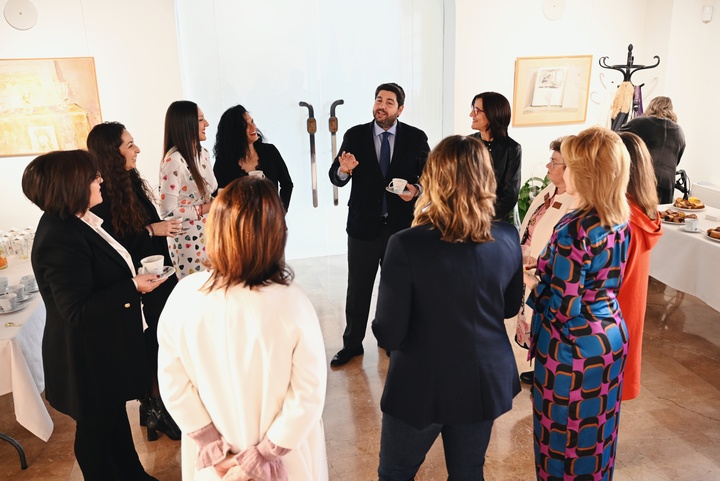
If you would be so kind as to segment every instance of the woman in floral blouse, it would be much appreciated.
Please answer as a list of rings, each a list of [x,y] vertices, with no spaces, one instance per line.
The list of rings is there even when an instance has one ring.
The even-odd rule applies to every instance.
[[[183,230],[178,236],[168,238],[169,251],[179,279],[189,274],[205,270],[205,235],[204,231],[206,216],[209,212],[213,194],[217,188],[217,182],[214,175],[208,151],[199,143],[207,139],[205,131],[209,124],[205,118],[203,112],[193,101],[176,101],[171,104],[166,113],[164,133],[164,146],[165,154],[160,167],[160,177],[159,182],[162,217],[167,218],[180,218],[183,223]]]

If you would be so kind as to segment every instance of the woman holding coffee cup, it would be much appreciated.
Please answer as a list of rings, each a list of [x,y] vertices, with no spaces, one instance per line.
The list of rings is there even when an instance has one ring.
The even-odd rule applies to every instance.
[[[164,265],[171,266],[172,262],[169,254],[167,239],[180,233],[181,225],[180,219],[161,220],[155,207],[152,191],[137,169],[137,159],[140,149],[124,125],[118,122],[107,122],[95,125],[87,137],[88,151],[94,155],[103,173],[104,182],[101,187],[103,201],[92,208],[92,212],[103,219],[103,228],[131,253],[136,268],[140,267],[148,257],[154,257],[161,269],[145,273],[160,274]],[[143,311],[148,327],[145,332],[147,352],[152,374],[152,385],[150,391],[141,398],[140,413],[140,424],[147,427],[148,440],[157,440],[157,429],[176,441],[180,439],[179,429],[165,410],[159,394],[157,382],[157,326],[160,314],[170,293],[177,283],[177,277],[173,275],[161,287],[143,296]]]
[[[493,221],[496,184],[489,152],[481,141],[472,137],[452,136],[443,140],[430,152],[420,180],[423,190],[417,201],[412,227],[390,237],[383,261],[376,315],[372,327],[379,345],[392,353],[381,404],[383,414],[378,474],[381,481],[413,479],[427,452],[438,435],[442,435],[449,479],[483,479],[483,466],[494,420],[512,408],[512,398],[520,392],[516,362],[503,320],[517,314],[522,299],[523,275],[521,252],[516,228],[508,223]]]
[[[225,111],[219,120],[214,149],[215,159],[214,172],[217,179],[219,188],[223,188],[233,180],[237,178],[249,175],[263,176],[271,181],[277,188],[286,211],[288,211],[293,188],[293,183],[284,160],[275,146],[265,142],[261,132],[256,127],[253,119],[247,110],[241,105],[237,105]]]
[[[76,420],[75,457],[86,481],[104,481],[110,479],[157,480],[145,472],[135,450],[126,411],[126,401],[142,397],[147,391],[150,381],[143,331],[141,297],[161,286],[167,280],[151,274],[136,274],[135,264],[129,252],[102,227],[102,220],[89,210],[103,201],[100,186],[102,179],[95,160],[88,152],[77,150],[42,154],[29,163],[22,176],[23,193],[44,212],[39,222],[32,249],[31,262],[47,312],[43,343],[43,363],[46,385],[45,395],[50,405]]]

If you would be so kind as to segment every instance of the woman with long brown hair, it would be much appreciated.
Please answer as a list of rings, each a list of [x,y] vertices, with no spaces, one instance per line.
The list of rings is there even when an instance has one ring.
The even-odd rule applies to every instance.
[[[229,183],[213,202],[207,226],[208,271],[195,274],[182,280],[171,295],[161,317],[159,332],[159,375],[161,391],[169,409],[184,432],[182,460],[183,481],[213,481],[233,470],[227,479],[270,479],[280,481],[324,481],[329,478],[322,421],[327,373],[323,339],[315,310],[301,288],[292,282],[292,273],[284,263],[284,251],[287,238],[284,207],[274,185],[264,178],[246,176]]]
[[[402,481],[413,479],[435,439],[442,436],[449,479],[483,479],[484,460],[494,420],[512,408],[512,399],[520,390],[516,364],[504,321],[517,313],[522,299],[522,275],[521,254],[517,230],[507,223],[493,221],[496,185],[489,153],[481,141],[471,137],[451,136],[441,141],[430,153],[420,180],[423,190],[417,201],[413,226],[390,237],[382,268],[376,315],[372,327],[380,346],[391,351],[391,360],[381,401],[383,411],[378,474],[381,481]]]
[[[161,163],[159,184],[160,192],[161,214],[164,218],[181,219],[183,228],[182,232],[169,240],[170,253],[178,278],[200,271],[205,270],[205,229],[206,217],[209,212],[213,194],[217,188],[217,182],[213,172],[209,154],[200,142],[206,140],[206,129],[209,125],[202,110],[192,101],[176,101],[171,104],[166,112],[164,132],[164,146],[165,154]]]
[[[629,335],[627,360],[626,360],[622,400],[632,400],[640,394],[640,379],[642,352],[642,342],[647,301],[651,249],[656,245],[662,234],[662,224],[657,209],[658,203],[657,184],[653,169],[652,158],[643,140],[638,136],[630,132],[619,133],[630,155],[631,162],[627,196],[631,211],[630,224],[632,231],[628,252],[628,257],[622,286],[617,297],[627,326]]]
[[[87,137],[88,151],[94,155],[103,174],[104,181],[101,187],[103,202],[92,208],[92,212],[104,220],[103,228],[131,253],[135,267],[140,268],[142,258],[155,255],[162,255],[166,266],[172,265],[168,250],[167,238],[179,233],[181,225],[179,220],[161,220],[157,212],[152,191],[137,169],[137,159],[140,149],[124,125],[118,122],[107,122],[95,125]],[[147,438],[152,441],[157,439],[157,431],[163,432],[173,440],[179,440],[180,434],[177,426],[166,412],[159,394],[157,379],[157,326],[160,314],[170,293],[177,283],[177,277],[172,274],[162,286],[143,296],[143,312],[148,327],[144,332],[152,383],[150,390],[140,401],[140,424],[147,427]]]

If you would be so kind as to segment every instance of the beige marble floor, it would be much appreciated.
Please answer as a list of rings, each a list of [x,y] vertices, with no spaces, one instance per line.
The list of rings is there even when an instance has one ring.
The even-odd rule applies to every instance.
[[[615,481],[720,481],[720,314],[692,296],[683,296],[655,281],[651,281],[644,340],[643,391],[637,399],[623,404]],[[379,402],[388,364],[387,358],[369,334],[365,342],[365,355],[338,369],[330,370],[324,417],[331,481],[363,481],[376,479],[380,418]],[[0,442],[0,480],[37,481],[75,481],[83,479],[72,455],[73,421],[49,408],[56,428],[48,443],[42,442],[16,423],[10,394],[0,397],[0,430],[17,438],[26,448],[29,468],[22,472],[15,452],[8,444]],[[513,410],[496,421],[486,461],[487,481],[534,480],[529,393],[526,386],[514,402]],[[328,361],[341,345],[346,277],[345,256],[291,261],[299,284],[303,286],[316,307],[325,337]],[[161,481],[179,481],[179,444],[162,437],[156,442],[147,442],[137,423],[137,402],[127,403],[137,449],[147,470]],[[439,440],[433,447],[417,477],[419,481],[443,480],[447,478],[441,444]],[[515,349],[519,367],[525,369],[525,350]]]

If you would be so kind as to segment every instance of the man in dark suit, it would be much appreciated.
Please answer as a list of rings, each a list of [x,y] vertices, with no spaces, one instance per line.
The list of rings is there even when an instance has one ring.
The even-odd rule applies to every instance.
[[[343,337],[343,347],[332,359],[331,366],[340,366],[364,352],[362,344],[366,330],[373,287],[378,268],[382,261],[388,239],[394,233],[409,227],[412,222],[416,196],[421,192],[418,182],[429,151],[426,134],[422,130],[397,121],[404,108],[405,92],[396,83],[385,83],[376,88],[373,110],[374,122],[354,126],[345,133],[339,154],[329,170],[330,181],[341,188],[352,179],[352,188],[348,205],[347,231],[348,235],[348,283],[346,301],[346,327]],[[400,194],[387,192],[386,187],[393,178],[402,178],[408,181],[406,190]]]

